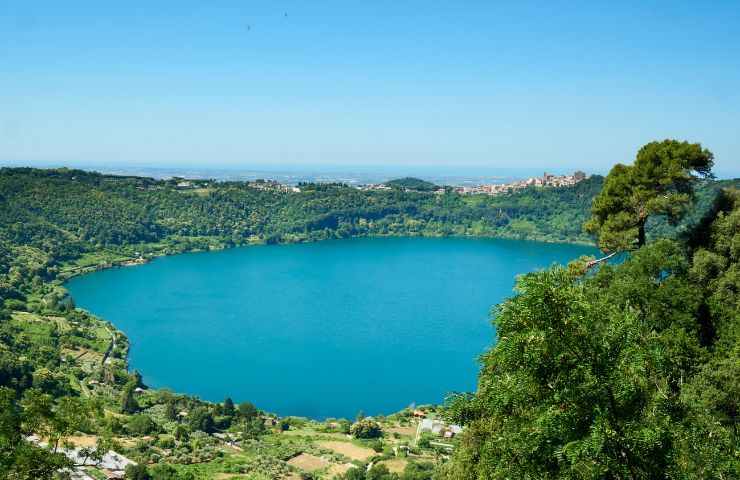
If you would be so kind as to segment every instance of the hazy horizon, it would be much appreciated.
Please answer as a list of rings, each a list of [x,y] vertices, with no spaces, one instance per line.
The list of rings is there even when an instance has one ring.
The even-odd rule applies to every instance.
[[[179,2],[110,4],[7,1],[0,8],[0,59],[3,63],[0,86],[0,165],[126,168],[236,169],[345,171],[394,169],[409,173],[450,169],[482,175],[499,170],[607,173],[612,164],[632,162],[638,148],[649,141],[670,138],[700,142],[715,153],[718,177],[740,176],[740,91],[740,32],[740,9],[736,2],[713,2],[711,6],[662,2],[640,5],[554,2],[500,5],[479,1],[453,4],[412,1],[347,4],[343,2],[220,2],[216,5],[184,0]]]

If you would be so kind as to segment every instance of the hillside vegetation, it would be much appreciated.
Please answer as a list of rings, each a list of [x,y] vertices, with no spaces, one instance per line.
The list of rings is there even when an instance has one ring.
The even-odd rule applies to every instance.
[[[139,463],[127,473],[129,478],[151,479],[240,478],[328,478],[390,480],[525,478],[738,478],[739,314],[740,201],[730,182],[691,181],[692,206],[668,222],[657,208],[645,221],[645,245],[631,242],[635,233],[631,222],[613,223],[608,215],[622,215],[618,210],[603,211],[609,237],[631,252],[620,266],[586,264],[586,260],[521,277],[516,295],[494,311],[499,343],[483,356],[478,392],[454,396],[444,409],[427,407],[423,414],[463,424],[466,432],[445,444],[430,436],[418,436],[411,410],[373,419],[315,421],[271,416],[247,401],[214,403],[164,390],[147,390],[138,373],[127,370],[128,339],[112,325],[77,308],[62,286],[63,279],[91,270],[184,251],[263,243],[297,242],[371,235],[468,235],[592,243],[594,239],[580,227],[590,216],[592,200],[603,191],[604,178],[595,177],[566,188],[534,188],[496,197],[393,190],[362,191],[342,185],[306,184],[297,193],[269,183],[161,180],[104,175],[76,170],[0,169],[0,478],[48,479],[73,466],[64,453],[75,444],[92,465],[111,449]],[[99,478],[103,470],[91,465],[86,472]],[[624,183],[634,189],[637,181],[630,177]]]
[[[343,185],[306,184],[297,193],[268,182],[159,181],[147,178],[110,176],[76,170],[1,169],[0,178],[0,412],[0,477],[47,479],[62,467],[72,466],[64,453],[74,444],[85,446],[84,456],[97,460],[111,448],[140,463],[162,463],[171,467],[140,469],[131,478],[212,478],[218,474],[241,475],[245,478],[275,478],[309,470],[317,477],[333,476],[353,466],[395,457],[391,448],[413,448],[414,462],[393,458],[392,468],[409,468],[408,478],[428,478],[440,447],[414,445],[410,412],[378,420],[386,439],[345,439],[351,422],[316,422],[294,419],[277,420],[246,402],[235,407],[229,399],[219,405],[165,391],[141,391],[141,376],[128,371],[126,336],[106,322],[76,308],[61,285],[70,276],[113,265],[143,262],[156,255],[257,243],[296,242],[370,235],[484,235],[571,241],[590,241],[577,226],[589,214],[586,206],[599,190],[600,177],[570,189],[531,190],[504,197],[468,197],[404,191],[363,192]],[[379,463],[374,471],[381,475],[386,467]],[[284,428],[299,435],[285,438]],[[38,443],[25,440],[36,434]]]
[[[403,189],[407,189],[419,191],[433,191],[441,187],[439,187],[433,183],[416,178],[412,177],[406,177],[404,178],[396,179],[386,182],[385,185],[395,188]]]
[[[686,213],[697,177],[708,173],[712,165],[712,154],[693,143],[666,141],[650,143],[641,149],[633,166],[615,165],[593,205],[594,216],[588,224],[605,250],[631,250],[627,260],[617,266],[603,265],[592,272],[593,262],[575,261],[571,265],[525,275],[517,283],[516,295],[496,308],[494,318],[498,339],[497,345],[483,355],[477,393],[453,397],[447,415],[468,427],[452,461],[442,467],[442,477],[450,479],[721,479],[740,478],[740,228],[740,190],[723,190],[700,221],[684,231],[679,240],[661,239],[646,241],[645,228],[651,215],[669,214],[675,222]]]

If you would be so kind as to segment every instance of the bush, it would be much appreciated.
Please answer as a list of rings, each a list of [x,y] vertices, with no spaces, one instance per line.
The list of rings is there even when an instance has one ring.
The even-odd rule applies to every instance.
[[[211,412],[204,407],[197,407],[190,413],[189,422],[192,431],[202,431],[208,433],[213,433],[215,430],[215,424]]]
[[[173,436],[169,435],[163,435],[157,440],[157,445],[161,448],[167,449],[171,449],[175,447],[175,440]]]
[[[238,415],[246,419],[252,419],[258,415],[258,411],[256,407],[252,403],[248,402],[244,402],[238,405]]]
[[[145,465],[138,465],[128,465],[125,470],[125,480],[152,480]]]
[[[383,433],[381,427],[376,421],[369,419],[362,419],[351,426],[351,433],[355,438],[366,439],[377,438],[381,437]]]
[[[248,439],[256,439],[261,435],[265,433],[266,429],[263,421],[259,418],[254,418],[246,422],[243,432],[243,438]]]
[[[406,465],[401,480],[431,480],[435,467],[433,463],[427,462],[411,462]]]
[[[157,430],[157,426],[148,415],[139,414],[131,417],[126,426],[127,431],[134,436],[143,436],[151,433]]]
[[[150,472],[151,480],[183,480],[190,479],[194,478],[191,473],[185,473],[187,474],[179,473],[175,468],[170,465],[161,464],[155,466],[151,468]]]
[[[352,423],[347,420],[342,419],[339,423],[339,429],[342,433],[346,434],[350,434],[351,433],[351,429]]]
[[[21,311],[25,311],[26,309],[26,305],[23,301],[15,299],[9,299],[5,300],[5,307],[9,310]]]
[[[177,425],[176,430],[175,428],[174,436],[177,440],[182,441],[188,441],[189,439],[189,432],[185,426],[181,425]]]
[[[430,446],[430,442],[436,438],[433,434],[426,432],[424,434],[423,432],[417,443],[418,446],[422,448],[429,448]]]

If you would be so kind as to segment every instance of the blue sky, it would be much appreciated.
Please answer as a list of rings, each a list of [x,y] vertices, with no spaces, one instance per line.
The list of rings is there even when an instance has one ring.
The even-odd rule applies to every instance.
[[[716,153],[718,174],[740,175],[740,2],[607,2],[379,1],[174,1],[170,2],[30,1],[0,1],[0,164],[116,165],[241,167],[302,165],[573,169],[605,172],[614,162],[630,162],[641,144],[666,137],[699,141]]]

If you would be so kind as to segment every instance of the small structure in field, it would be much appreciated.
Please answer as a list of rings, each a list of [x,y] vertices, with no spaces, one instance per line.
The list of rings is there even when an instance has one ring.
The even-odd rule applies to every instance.
[[[428,432],[446,438],[452,438],[463,431],[463,427],[455,424],[447,424],[443,421],[439,419],[423,419],[419,424],[417,431],[417,441],[421,433]]]

